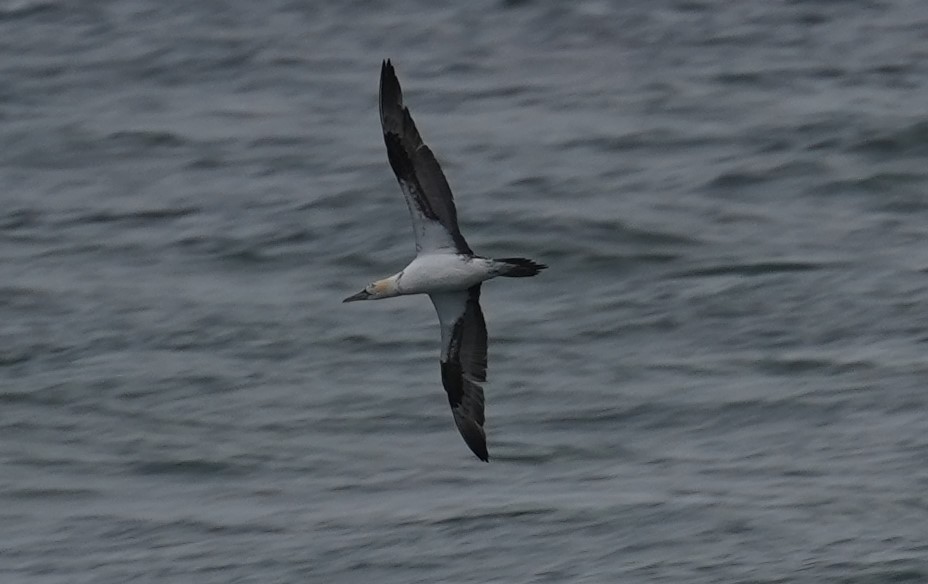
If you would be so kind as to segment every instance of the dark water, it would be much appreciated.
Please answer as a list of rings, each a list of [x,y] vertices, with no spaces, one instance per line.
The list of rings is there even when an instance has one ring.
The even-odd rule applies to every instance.
[[[424,2],[103,2],[6,0],[0,3],[0,577],[3,583],[552,582],[923,583],[928,579],[928,7],[922,1],[477,2],[450,9]],[[488,427],[492,464],[478,463],[456,433],[439,380],[437,319],[425,297],[342,306],[340,299],[404,266],[414,252],[405,207],[387,164],[376,111],[377,72],[382,58],[393,57],[421,131],[445,164],[469,244],[487,256],[525,255],[552,265],[541,278],[489,282],[482,294],[491,337]]]

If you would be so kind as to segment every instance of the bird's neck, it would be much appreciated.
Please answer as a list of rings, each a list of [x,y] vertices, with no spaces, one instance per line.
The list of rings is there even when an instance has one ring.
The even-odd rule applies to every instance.
[[[384,298],[393,297],[402,294],[400,286],[400,279],[402,275],[402,271],[389,277],[383,279],[376,282],[376,285],[379,297]]]

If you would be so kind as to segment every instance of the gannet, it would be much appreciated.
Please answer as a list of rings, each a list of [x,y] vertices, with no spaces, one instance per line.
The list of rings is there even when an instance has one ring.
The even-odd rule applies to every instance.
[[[484,392],[479,384],[486,381],[487,357],[487,331],[479,300],[482,282],[497,277],[528,277],[537,275],[546,265],[520,257],[493,259],[475,255],[460,232],[452,193],[438,162],[429,147],[425,145],[403,100],[401,87],[390,59],[382,62],[379,105],[381,123],[389,162],[400,186],[411,216],[417,255],[403,270],[389,277],[369,283],[361,292],[347,298],[343,302],[380,299],[413,294],[428,294],[438,315],[441,332],[440,362],[442,383],[447,395],[455,423],[465,442],[479,459],[489,462],[484,426]]]

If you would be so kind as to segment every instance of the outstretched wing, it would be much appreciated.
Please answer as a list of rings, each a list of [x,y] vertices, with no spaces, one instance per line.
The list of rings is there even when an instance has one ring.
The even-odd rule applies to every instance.
[[[486,381],[487,357],[487,332],[484,317],[479,304],[480,288],[479,284],[465,291],[430,294],[441,324],[442,340],[441,363],[442,382],[450,404],[455,422],[465,442],[482,461],[489,461],[484,428],[484,393],[479,383]]]
[[[408,110],[403,104],[402,91],[391,62],[383,61],[380,82],[380,116],[389,161],[404,194],[411,215],[415,236],[417,252],[446,252],[472,255],[472,251],[461,234],[457,222],[457,216],[452,193],[445,177],[431,150],[424,144]]]

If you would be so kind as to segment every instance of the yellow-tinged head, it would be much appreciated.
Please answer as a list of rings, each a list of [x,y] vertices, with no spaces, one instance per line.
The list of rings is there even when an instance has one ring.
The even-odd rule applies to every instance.
[[[343,302],[350,302],[364,300],[369,300],[393,297],[399,294],[396,281],[396,276],[376,281],[369,284],[360,292],[343,300]]]

